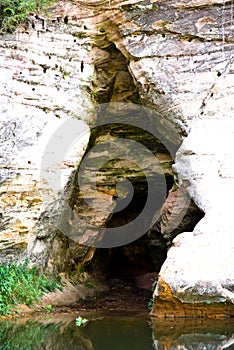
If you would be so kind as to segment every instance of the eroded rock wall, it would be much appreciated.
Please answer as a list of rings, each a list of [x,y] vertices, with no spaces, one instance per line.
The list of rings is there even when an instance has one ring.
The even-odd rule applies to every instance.
[[[91,98],[87,90],[93,75],[93,65],[89,57],[91,46],[83,36],[84,23],[76,18],[68,27],[64,22],[67,9],[72,12],[72,7],[63,6],[63,10],[58,6],[52,10],[51,18],[46,22],[47,26],[43,28],[41,20],[35,20],[35,27],[32,28],[29,20],[28,27],[19,27],[15,33],[2,35],[0,39],[1,103],[1,163],[0,167],[1,193],[1,215],[0,262],[21,260],[33,253],[36,264],[48,262],[48,256],[51,251],[51,245],[56,232],[55,228],[59,212],[59,199],[71,174],[85,150],[89,137],[89,125],[93,118]],[[85,132],[87,136],[80,140],[77,145],[77,149],[60,159],[54,160],[54,164],[49,164],[52,159],[47,145],[55,135],[56,131],[64,125],[70,119],[81,120],[80,131]],[[54,265],[57,258],[60,264],[65,259],[64,252],[61,248],[63,240],[57,238],[54,249]],[[49,176],[57,172],[59,175],[58,184],[49,181]],[[62,143],[66,141],[60,131],[60,146],[63,153]],[[42,172],[42,162],[48,162],[48,168]],[[85,62],[82,70],[81,61]]]
[[[131,73],[137,83],[141,103],[149,107],[155,108],[167,119],[172,120],[182,135],[187,136],[177,154],[174,169],[177,174],[179,188],[188,193],[205,215],[192,233],[183,233],[175,239],[160,273],[157,287],[154,294],[155,299],[152,316],[170,316],[175,314],[174,307],[178,304],[176,314],[180,316],[198,314],[199,306],[206,317],[212,314],[212,310],[204,312],[208,303],[219,306],[213,309],[213,313],[231,315],[233,308],[224,306],[233,303],[233,266],[233,242],[231,205],[233,177],[233,95],[234,89],[232,76],[233,70],[233,1],[193,1],[128,1],[117,5],[114,1],[110,4],[104,2],[102,9],[108,13],[96,15],[96,25],[106,31],[107,35],[125,55],[128,59]],[[194,302],[196,307],[190,308]],[[190,305],[187,310],[185,305]]]

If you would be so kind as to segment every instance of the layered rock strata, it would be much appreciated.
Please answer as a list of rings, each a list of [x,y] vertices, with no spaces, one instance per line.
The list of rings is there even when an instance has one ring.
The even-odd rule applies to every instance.
[[[233,84],[232,80],[233,62],[233,43],[232,39],[233,25],[233,1],[216,2],[162,1],[126,1],[117,7],[115,3],[103,5],[108,13],[96,18],[96,25],[101,27],[128,59],[131,73],[137,83],[141,104],[157,109],[166,119],[173,121],[182,134],[188,134],[177,154],[174,169],[177,174],[179,187],[186,191],[200,209],[206,214],[192,233],[184,233],[175,239],[159,275],[159,279],[154,295],[155,299],[152,316],[188,316],[201,315],[211,303],[215,309],[206,312],[206,316],[231,315],[233,311],[233,239],[229,198],[232,194],[233,172],[232,152],[233,146]]]
[[[77,148],[62,158],[54,160],[54,164],[49,164],[52,159],[48,152],[47,145],[55,135],[53,134],[69,120],[80,120],[88,123],[93,119],[92,104],[87,88],[90,84],[93,73],[93,66],[89,57],[91,46],[82,36],[84,24],[76,19],[75,26],[71,23],[69,28],[63,21],[65,14],[60,11],[53,11],[51,19],[47,21],[47,30],[43,28],[40,20],[35,20],[35,28],[29,28],[19,27],[15,33],[2,35],[0,44],[1,78],[1,163],[0,167],[1,189],[1,217],[0,262],[21,260],[31,254],[32,250],[37,264],[41,260],[45,263],[41,256],[48,255],[55,232],[51,227],[56,219],[59,197],[70,175],[84,152],[89,136],[89,129],[86,124],[77,122],[80,132],[86,131],[86,136],[77,143]],[[59,175],[56,184],[48,179],[54,173]],[[86,62],[83,71],[81,71],[81,61]],[[41,232],[35,240],[37,230]],[[61,137],[60,146],[65,141]],[[44,171],[41,167],[44,159]],[[57,244],[57,256],[59,249],[59,244]],[[46,169],[46,159],[49,163]],[[38,222],[45,222],[40,224],[38,229]]]

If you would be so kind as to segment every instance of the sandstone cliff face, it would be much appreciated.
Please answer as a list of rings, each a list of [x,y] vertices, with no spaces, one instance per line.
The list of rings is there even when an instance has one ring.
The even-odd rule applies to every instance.
[[[60,12],[53,11],[51,20],[47,24],[48,31],[44,30],[40,20],[36,21],[36,28],[18,28],[15,34],[2,35],[0,45],[1,77],[1,164],[0,169],[1,191],[1,216],[0,261],[19,260],[24,258],[32,252],[38,264],[41,260],[44,265],[55,234],[54,226],[58,216],[58,205],[59,197],[71,173],[84,152],[89,136],[89,129],[84,124],[77,122],[77,126],[81,133],[85,131],[87,136],[80,139],[75,150],[61,158],[54,159],[52,164],[46,164],[46,160],[52,160],[51,155],[45,156],[48,151],[47,145],[53,136],[61,139],[57,144],[63,153],[62,145],[67,135],[53,135],[62,126],[65,121],[71,119],[88,122],[93,119],[91,98],[87,90],[93,75],[93,67],[89,57],[91,46],[82,37],[82,21],[68,28],[64,23]],[[85,66],[82,73],[81,68],[81,61],[85,61]],[[59,245],[57,241],[57,251],[53,254],[59,253]],[[57,180],[52,174],[59,174]],[[38,229],[40,233],[36,239]],[[62,255],[59,260],[64,260]]]
[[[219,304],[212,312],[227,314],[233,313],[228,306],[220,311],[219,306],[233,301],[233,239],[229,199],[232,192],[233,174],[232,148],[233,142],[233,84],[232,80],[233,62],[233,45],[232,41],[233,21],[233,3],[228,2],[150,1],[128,1],[120,4],[103,2],[101,8],[105,13],[98,12],[93,23],[105,33],[107,39],[114,42],[116,46],[129,60],[129,69],[137,85],[140,97],[140,103],[148,107],[155,108],[166,119],[174,122],[181,135],[188,135],[177,153],[174,168],[178,179],[179,189],[185,190],[203,212],[205,216],[192,233],[184,233],[175,239],[160,273],[155,293],[155,303],[152,314],[158,316],[171,316],[175,307],[178,315],[197,314],[200,306],[202,314],[208,316],[212,311],[204,311],[204,306],[208,303]],[[168,227],[161,227],[166,233],[178,212],[178,201],[175,210],[168,223]],[[195,303],[194,308],[187,308],[183,305]],[[164,301],[172,307],[165,309]]]
[[[74,240],[74,220],[67,213],[55,191],[55,196],[50,198],[47,208],[43,208],[44,201],[39,192],[37,172],[41,168],[28,156],[39,152],[35,145],[44,134],[51,138],[51,128],[45,131],[50,119],[59,122],[58,117],[75,116],[91,126],[95,119],[87,85],[94,103],[124,102],[124,106],[114,112],[120,115],[126,112],[126,103],[136,103],[155,111],[166,126],[170,124],[169,139],[173,136],[171,125],[178,137],[174,145],[175,154],[171,154],[163,143],[156,145],[156,141],[146,137],[143,131],[123,127],[113,128],[112,134],[103,127],[92,132],[88,150],[94,148],[86,177],[91,178],[104,151],[96,152],[95,147],[106,139],[114,141],[122,134],[144,143],[159,160],[170,191],[159,221],[147,232],[151,242],[155,239],[155,232],[160,230],[160,238],[170,246],[167,257],[160,271],[158,282],[154,294],[153,316],[218,315],[229,315],[233,313],[233,243],[231,205],[234,163],[232,154],[234,126],[233,121],[233,24],[232,1],[140,1],[132,0],[122,2],[112,1],[80,1],[79,5],[65,8],[63,15],[68,14],[71,21],[67,27],[62,24],[52,27],[52,32],[43,33],[21,34],[21,39],[6,35],[1,45],[2,51],[9,58],[2,70],[5,83],[2,97],[5,116],[3,124],[9,119],[11,127],[4,132],[4,158],[2,164],[3,183],[1,188],[4,213],[1,260],[17,259],[28,254],[39,264],[64,267],[68,261],[78,264],[92,259],[95,250]],[[122,217],[110,215],[116,204],[116,179],[123,181],[127,178],[126,164],[119,160],[101,169],[97,176],[96,189],[89,182],[82,193],[75,183],[79,168],[73,173],[69,171],[78,168],[69,159],[65,165],[71,177],[62,197],[69,197],[74,212],[87,217],[91,225],[118,227],[126,225]],[[128,174],[139,189],[144,188],[145,182],[139,169],[130,167]],[[70,239],[61,234],[54,224],[61,212],[70,222],[64,221],[68,228]],[[101,231],[79,226],[78,230],[83,244],[89,244],[90,237]],[[202,215],[203,211],[205,215],[192,232],[179,233],[192,229]],[[82,75],[80,64],[82,60],[86,63]],[[149,171],[150,176],[158,170],[151,167]],[[84,199],[95,209],[90,211]],[[23,61],[27,74],[20,69]],[[32,81],[40,85],[33,90]],[[15,50],[18,42],[23,51]],[[86,113],[81,115],[80,108],[86,108]],[[20,117],[13,115],[14,107]],[[81,144],[79,155],[85,150]],[[110,108],[108,118],[114,113]],[[186,210],[190,205],[190,210],[186,217]],[[176,183],[172,188],[174,175]]]

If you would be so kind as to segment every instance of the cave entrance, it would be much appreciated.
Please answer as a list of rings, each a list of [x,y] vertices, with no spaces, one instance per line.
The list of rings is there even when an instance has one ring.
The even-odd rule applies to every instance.
[[[156,280],[159,271],[162,264],[166,258],[166,247],[161,240],[161,247],[153,245],[148,234],[147,234],[135,241],[126,245],[120,247],[110,248],[96,248],[94,255],[88,266],[88,271],[92,281],[102,288],[104,287],[104,292],[101,292],[94,303],[94,308],[99,308],[103,310],[123,312],[132,313],[141,312],[148,313],[152,297],[153,286]],[[154,254],[157,249],[158,254]]]
[[[105,224],[107,228],[123,227],[137,218],[143,210],[147,201],[149,189],[152,184],[156,189],[156,197],[163,197],[165,181],[166,179],[167,195],[174,182],[172,167],[173,160],[167,148],[154,135],[154,127],[149,131],[149,124],[152,118],[151,111],[139,108],[133,108],[132,102],[136,106],[141,106],[141,101],[138,88],[129,70],[128,60],[116,46],[113,42],[106,42],[105,46],[97,38],[96,45],[93,49],[93,54],[95,69],[95,74],[93,82],[93,92],[94,100],[99,106],[97,113],[97,120],[103,121],[96,127],[90,142],[90,149],[95,150],[94,146],[99,144],[107,138],[114,144],[116,140],[120,139],[133,141],[146,147],[156,157],[162,169],[154,169],[148,154],[142,159],[142,167],[138,168],[138,163],[133,163],[128,148],[123,148],[122,154],[123,158],[114,157],[100,168],[97,176],[98,180],[96,186],[104,193],[115,193],[116,185],[119,181],[128,180],[134,188],[134,195],[129,205],[123,206],[121,200],[116,204],[125,209],[114,213]],[[96,279],[103,282],[117,281],[141,288],[149,289],[151,294],[152,285],[167,255],[167,245],[162,235],[157,229],[153,229],[131,243],[114,248],[96,248],[94,255],[88,265],[88,272]],[[116,109],[112,109],[110,105],[101,107],[101,105],[110,102],[126,102],[118,111],[118,119],[110,117],[111,122],[106,123],[110,116],[116,116]],[[155,207],[147,211],[147,219],[151,223],[155,214]],[[156,135],[160,134],[162,128],[158,125]],[[156,210],[162,208],[163,202],[159,202]],[[93,159],[101,157],[97,154]],[[147,125],[142,122],[147,120]],[[177,143],[179,148],[180,139]],[[123,195],[123,202],[126,196]]]
[[[109,248],[97,248],[89,265],[89,271],[94,278],[99,281],[104,282],[120,283],[141,289],[152,291],[152,286],[156,279],[161,267],[167,256],[167,244],[161,233],[156,229],[151,229],[151,230],[138,239],[128,244],[119,247]],[[114,214],[108,223],[107,227],[117,227],[123,225],[132,220],[137,216],[144,205],[146,199],[144,195],[139,196],[137,194],[131,204],[123,210]]]
[[[152,290],[152,286],[162,265],[166,258],[167,252],[167,248],[166,243],[160,235],[159,235],[152,240],[149,233],[146,235],[131,243],[120,247],[106,249],[102,248],[96,249],[90,268],[90,271],[94,276],[98,280],[105,282],[110,280],[124,283],[140,289]]]
[[[153,285],[157,279],[158,274],[167,256],[167,252],[171,245],[174,238],[181,232],[191,232],[204,215],[204,214],[195,204],[192,200],[179,226],[175,227],[173,231],[166,233],[160,230],[162,220],[162,216],[151,229],[138,239],[128,244],[119,247],[111,248],[96,248],[94,255],[88,266],[88,271],[94,278],[94,279],[103,283],[122,284],[136,288],[150,291],[149,296],[152,296],[152,289]],[[132,220],[138,215],[146,199],[146,195],[138,194],[130,205],[122,211],[113,215],[108,223],[107,227],[117,227],[123,225]],[[168,191],[172,188],[169,180],[168,187]],[[171,191],[166,200],[170,197]]]
[[[142,100],[139,92],[140,84],[136,84],[128,68],[128,61],[112,42],[106,42],[106,46],[97,40],[93,53],[94,57],[95,73],[92,85],[92,93],[94,102],[98,105],[97,112],[97,125],[92,131],[87,151],[91,160],[88,169],[86,183],[91,179],[96,179],[95,186],[98,191],[119,204],[123,209],[112,214],[102,206],[98,206],[98,198],[91,196],[89,190],[82,194],[83,198],[98,208],[92,212],[83,209],[83,214],[88,216],[89,222],[95,222],[100,215],[103,219],[101,228],[112,228],[123,227],[137,218],[144,209],[148,196],[153,194],[158,207],[150,208],[145,217],[151,225],[157,211],[162,209],[172,187],[177,188],[172,167],[173,161],[173,156],[182,143],[181,136],[174,132],[175,126],[170,124],[167,119],[141,106]],[[188,214],[182,224],[172,232],[160,229],[164,226],[157,222],[149,229],[150,225],[146,225],[148,232],[131,243],[114,248],[96,248],[93,257],[85,264],[85,269],[93,279],[107,285],[111,286],[110,290],[115,299],[123,299],[129,287],[132,292],[127,294],[130,300],[134,301],[137,291],[147,291],[148,301],[152,296],[152,286],[167,256],[167,252],[174,237],[181,232],[192,231],[194,227],[201,217],[200,212],[196,207],[194,211],[188,208]],[[134,189],[132,201],[124,207],[121,202],[128,198],[123,188],[122,195],[116,185],[125,180],[129,181]],[[82,208],[83,203],[74,191],[74,207]],[[116,146],[119,151],[113,151],[112,145]],[[122,104],[117,106],[114,102],[125,102]],[[142,153],[142,147],[150,152]],[[157,167],[154,158],[152,162],[152,154],[157,160]],[[105,240],[105,235],[98,244]],[[141,158],[137,158],[139,154],[143,153]],[[167,211],[171,210],[170,202]],[[126,233],[122,231],[119,236]],[[118,293],[113,294],[117,289]],[[121,143],[117,143],[120,138]]]
[[[88,269],[90,274],[97,280],[102,282],[119,283],[150,291],[150,295],[152,295],[152,286],[155,281],[163,263],[167,255],[167,243],[162,234],[155,226],[139,238],[134,240],[130,243],[118,247],[110,248],[96,248],[95,252]],[[164,182],[164,177],[160,174],[152,174],[148,180],[145,176],[136,176],[134,172],[126,177],[131,183],[134,189],[133,196],[130,202],[126,207],[122,204],[121,199],[117,201],[117,206],[124,209],[115,211],[110,217],[106,225],[107,229],[112,228],[125,227],[139,217],[144,209],[148,198],[148,184],[147,180],[155,184],[156,189],[155,196],[161,197],[161,188],[160,184]],[[161,201],[156,201],[158,207],[155,206],[147,211],[147,220],[144,216],[145,221],[149,220],[148,224],[152,223],[155,215],[155,209],[160,211],[164,202],[163,197]],[[174,179],[168,171],[165,176],[166,182],[166,197],[173,185]]]

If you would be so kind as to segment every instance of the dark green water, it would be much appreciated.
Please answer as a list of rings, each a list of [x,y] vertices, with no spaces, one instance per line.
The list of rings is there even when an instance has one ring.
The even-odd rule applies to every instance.
[[[75,318],[79,315],[57,316],[52,316],[48,315],[48,317],[27,320],[23,319],[0,321],[0,350],[47,350],[51,349],[56,350],[71,350],[75,349],[84,350],[147,350],[155,349],[162,350],[234,350],[234,341],[233,320],[215,320],[211,321],[207,320],[164,320],[152,319],[138,316],[132,317],[87,317],[91,320],[84,326],[78,328],[75,324]]]

